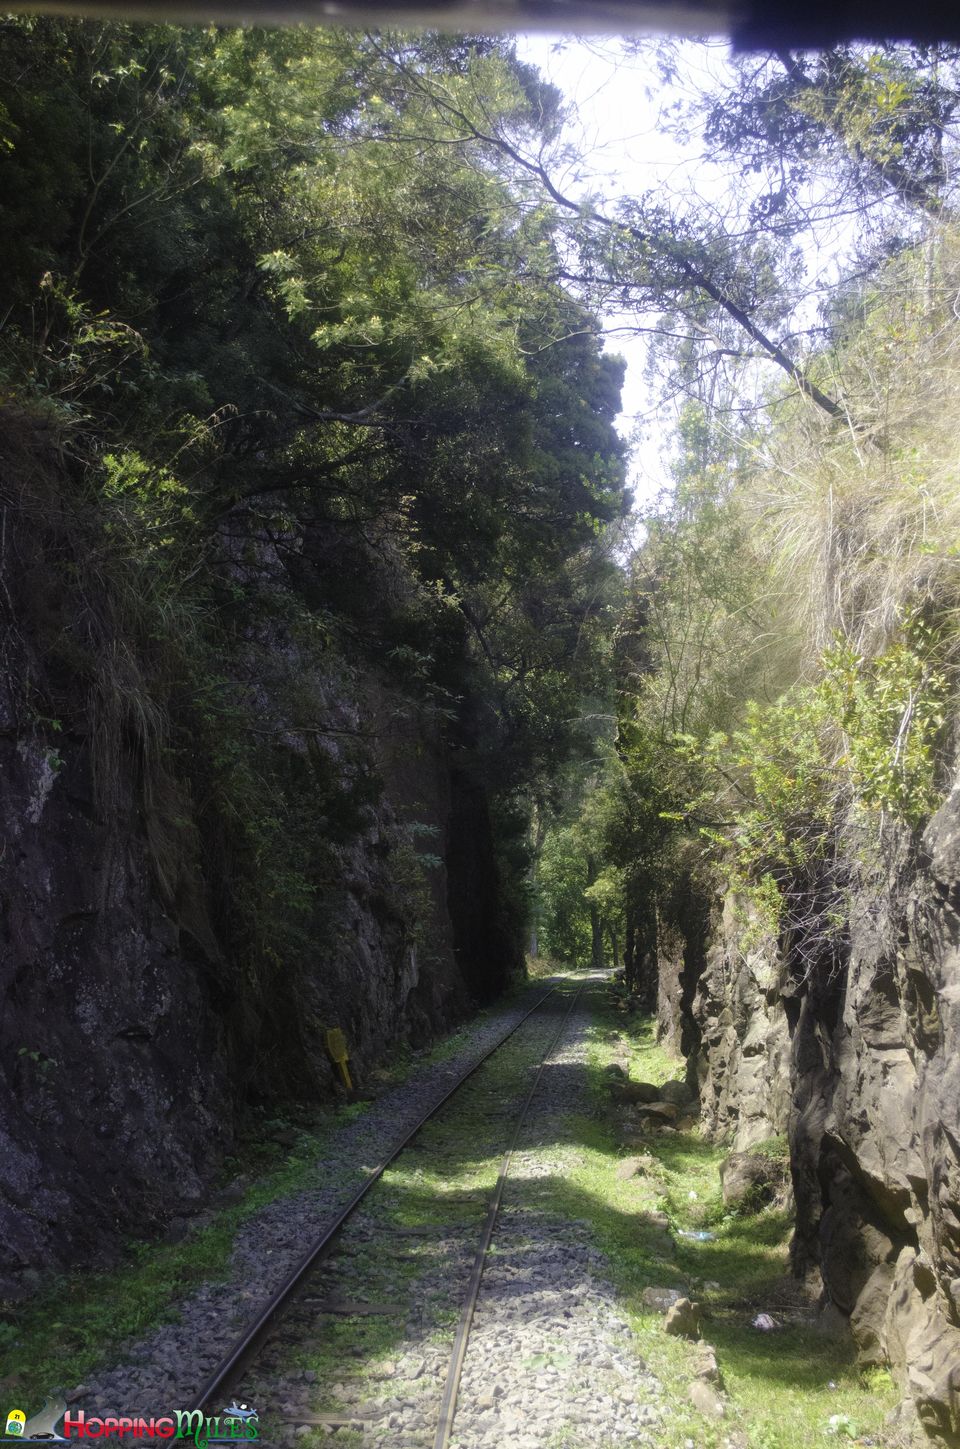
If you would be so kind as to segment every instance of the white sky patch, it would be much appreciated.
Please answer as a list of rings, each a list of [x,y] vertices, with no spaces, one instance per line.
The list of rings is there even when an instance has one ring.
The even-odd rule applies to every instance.
[[[661,110],[677,96],[664,89],[654,67],[639,56],[625,59],[616,40],[536,34],[516,38],[519,57],[537,66],[547,80],[556,85],[573,112],[566,134],[579,160],[553,177],[562,191],[578,199],[593,191],[612,201],[665,187],[674,192],[690,186],[695,174],[697,194],[718,196],[722,183],[701,160],[699,143],[682,146],[663,127]],[[622,316],[603,317],[609,351],[621,354],[628,362],[618,429],[635,442],[630,470],[630,482],[638,508],[650,505],[669,482],[670,439],[677,419],[678,404],[664,404],[646,377],[647,345],[644,337],[629,333]],[[700,59],[705,70],[720,69],[728,48],[716,42],[686,47],[690,60]]]
[[[736,214],[744,216],[743,197],[735,198],[734,187],[741,191],[761,182],[730,174],[729,165],[714,165],[704,153],[704,139],[695,133],[684,141],[666,127],[667,111],[730,78],[728,43],[719,40],[664,42],[676,66],[669,85],[663,82],[652,49],[626,57],[618,40],[537,34],[516,37],[519,58],[537,66],[546,79],[557,86],[571,112],[564,136],[574,159],[560,164],[551,176],[562,192],[579,201],[592,193],[602,211],[620,199],[659,193],[675,213],[695,212],[701,220],[713,210],[719,229]],[[644,511],[669,484],[672,441],[682,399],[666,401],[647,375],[647,338],[630,331],[628,316],[603,316],[608,351],[621,353],[628,363],[618,430],[634,443],[629,476],[638,509]],[[807,281],[794,318],[806,327],[815,321],[818,301],[836,278],[839,261],[854,237],[853,219],[837,218],[815,227],[801,242]]]

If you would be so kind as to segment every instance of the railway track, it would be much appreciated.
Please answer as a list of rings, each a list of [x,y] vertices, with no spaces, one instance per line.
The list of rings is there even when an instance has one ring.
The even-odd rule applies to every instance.
[[[262,1419],[329,1428],[358,1426],[351,1420],[333,1416],[285,1415],[282,1406],[264,1405],[263,1380],[268,1379],[271,1350],[286,1359],[300,1336],[317,1336],[317,1320],[336,1312],[351,1318],[397,1310],[389,1306],[334,1301],[325,1282],[319,1304],[309,1296],[320,1275],[337,1278],[336,1255],[348,1264],[350,1256],[409,1256],[409,1235],[428,1239],[434,1228],[356,1229],[357,1220],[369,1207],[391,1166],[405,1153],[428,1150],[418,1139],[427,1123],[445,1118],[445,1111],[494,1058],[509,1045],[525,1052],[520,1074],[526,1087],[507,1101],[500,1099],[489,1112],[490,1135],[484,1150],[490,1152],[492,1137],[498,1137],[502,1156],[495,1185],[484,1197],[486,1210],[478,1237],[475,1222],[459,1226],[449,1280],[441,1289],[450,1308],[462,1299],[436,1415],[433,1449],[448,1449],[454,1429],[458,1393],[479,1293],[492,1243],[511,1161],[547,1065],[558,1046],[584,987],[552,985],[478,1061],[474,1062],[368,1172],[367,1177],[333,1221],[327,1224],[283,1283],[261,1308],[206,1380],[190,1407],[209,1415],[231,1398],[256,1404]],[[476,1192],[468,1197],[469,1206],[483,1205]],[[469,1277],[464,1285],[464,1265],[469,1264]],[[471,1256],[467,1239],[471,1236],[475,1246]],[[525,1047],[523,1037],[530,1035],[533,1042]]]

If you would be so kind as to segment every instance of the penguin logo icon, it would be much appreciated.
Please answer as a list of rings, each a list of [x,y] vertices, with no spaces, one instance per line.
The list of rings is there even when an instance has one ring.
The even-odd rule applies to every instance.
[[[10,1411],[6,1422],[5,1431],[6,1436],[15,1438],[23,1436],[26,1423],[26,1416],[24,1412],[15,1409]]]

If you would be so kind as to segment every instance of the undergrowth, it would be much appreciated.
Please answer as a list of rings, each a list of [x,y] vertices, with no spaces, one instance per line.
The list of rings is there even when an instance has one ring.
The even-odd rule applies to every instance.
[[[629,1051],[632,1077],[659,1083],[677,1076],[679,1065],[654,1042],[652,1023],[636,1016],[626,1021],[605,1000],[598,1000],[589,1054],[594,1111],[576,1125],[580,1148],[565,1179],[552,1181],[552,1204],[569,1215],[588,1218],[605,1255],[644,1359],[663,1384],[665,1416],[655,1433],[658,1449],[720,1449],[734,1441],[753,1449],[821,1449],[832,1440],[831,1415],[845,1415],[858,1439],[881,1444],[883,1419],[896,1400],[888,1375],[858,1371],[850,1341],[823,1338],[814,1326],[811,1306],[788,1272],[789,1215],[771,1207],[755,1213],[726,1211],[721,1198],[718,1170],[728,1148],[708,1142],[695,1131],[672,1136],[652,1136],[643,1150],[653,1164],[637,1176],[621,1179],[616,1170],[622,1158],[610,1106],[605,1064]],[[641,1295],[650,1285],[679,1288],[704,1306],[704,1338],[714,1345],[725,1383],[728,1410],[722,1422],[705,1421],[688,1400],[694,1354],[691,1344],[664,1334],[661,1313],[645,1308]],[[770,1313],[781,1326],[765,1334],[751,1325],[760,1312]],[[666,1213],[677,1245],[673,1248],[653,1214]],[[712,1237],[702,1243],[676,1236],[681,1231],[708,1231]],[[764,1151],[782,1158],[784,1143],[774,1138]]]

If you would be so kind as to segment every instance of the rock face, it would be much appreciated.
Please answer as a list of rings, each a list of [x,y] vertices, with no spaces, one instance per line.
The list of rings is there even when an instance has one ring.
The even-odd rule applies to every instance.
[[[729,896],[721,909],[714,911],[703,973],[699,980],[691,1011],[699,1046],[695,1056],[702,1120],[707,1130],[721,1137],[732,1136],[735,1149],[741,1152],[784,1131],[790,1110],[790,1034],[786,1012],[776,942],[764,935],[746,902]]]
[[[763,936],[744,901],[712,902],[705,951],[698,918],[691,925],[692,946],[684,950],[684,917],[674,918],[660,937],[671,947],[661,963],[667,981],[663,999],[675,1017],[666,1036],[691,1042],[705,1128],[741,1152],[773,1135],[788,1135],[796,1211],[794,1268],[821,1279],[826,1300],[847,1316],[863,1362],[889,1364],[903,1393],[935,1441],[960,1445],[960,788],[954,789],[918,840],[888,827],[882,852],[868,853],[850,832],[851,907],[843,949],[809,954],[802,971],[783,943]],[[694,990],[676,988],[685,958],[703,962]]]
[[[149,1232],[200,1205],[246,1104],[322,1097],[339,1090],[324,1038],[332,1024],[345,1031],[357,1084],[392,1042],[419,1043],[500,987],[519,957],[501,907],[488,800],[447,743],[434,715],[373,669],[334,650],[304,652],[292,631],[268,618],[259,635],[241,641],[229,665],[247,681],[253,725],[272,741],[270,763],[311,804],[304,837],[316,842],[314,859],[299,861],[308,896],[293,903],[305,925],[300,960],[282,954],[258,983],[238,965],[249,944],[237,916],[236,866],[245,842],[215,805],[201,805],[221,763],[150,732],[150,700],[108,600],[80,600],[73,581],[76,522],[55,443],[0,416],[0,485],[3,514],[0,605],[4,628],[0,701],[0,1296],[22,1296],[45,1270],[87,1261],[131,1233]],[[322,728],[306,733],[290,721],[303,699]],[[253,587],[236,562],[235,587]]]

